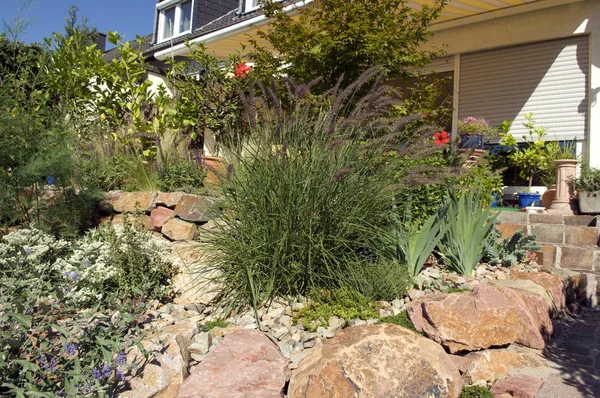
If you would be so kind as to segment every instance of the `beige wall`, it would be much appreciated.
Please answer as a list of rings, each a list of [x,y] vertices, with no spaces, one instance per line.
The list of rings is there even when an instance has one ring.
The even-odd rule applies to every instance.
[[[434,36],[427,44],[428,49],[438,49],[442,46],[448,55],[453,55],[526,43],[535,42],[584,34],[590,36],[590,57],[589,92],[589,135],[584,146],[584,157],[595,167],[600,167],[600,104],[597,97],[600,92],[600,0],[584,0],[549,8],[512,15],[501,16],[512,11],[493,13],[497,16],[490,20],[467,24],[468,19],[462,20],[466,25],[439,30],[435,29]],[[458,104],[460,107],[460,93],[458,93]]]

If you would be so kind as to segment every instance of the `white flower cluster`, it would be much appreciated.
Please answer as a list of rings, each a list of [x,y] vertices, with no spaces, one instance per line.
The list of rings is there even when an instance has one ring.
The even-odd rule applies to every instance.
[[[7,267],[25,263],[33,267],[36,273],[42,272],[51,265],[48,261],[50,253],[59,253],[69,248],[69,243],[62,240],[58,240],[42,231],[35,229],[21,229],[5,236],[0,243],[0,267]]]
[[[37,273],[52,269],[64,278],[66,287],[65,297],[79,304],[94,302],[102,299],[106,284],[118,277],[119,271],[113,260],[116,251],[124,252],[129,248],[128,241],[140,255],[148,259],[149,272],[154,272],[163,267],[167,252],[165,248],[159,246],[148,238],[144,232],[129,230],[127,239],[124,238],[124,229],[119,226],[114,226],[113,245],[111,245],[111,231],[103,230],[92,230],[79,240],[72,243],[56,239],[42,231],[34,229],[22,229],[5,236],[0,244],[0,267],[13,267],[26,265],[32,267]],[[117,249],[114,245],[115,238],[119,245]]]

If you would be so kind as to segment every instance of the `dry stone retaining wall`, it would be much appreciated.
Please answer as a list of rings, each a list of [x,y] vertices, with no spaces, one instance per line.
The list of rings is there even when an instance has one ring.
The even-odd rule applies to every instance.
[[[199,229],[207,226],[208,221],[216,216],[215,205],[216,199],[211,197],[189,194],[182,192],[165,193],[161,192],[109,192],[98,208],[105,214],[101,222],[110,222],[114,224],[123,224],[126,217],[132,222],[138,219],[147,230],[156,232],[173,241],[192,240],[198,236]]]

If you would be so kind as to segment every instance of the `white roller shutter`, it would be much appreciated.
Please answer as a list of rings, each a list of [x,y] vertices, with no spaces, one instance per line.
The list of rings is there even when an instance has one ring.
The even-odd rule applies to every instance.
[[[483,117],[489,121],[492,126],[498,126],[504,120],[513,121],[512,131],[517,139],[528,132],[522,124],[525,120],[523,113],[532,112],[537,125],[547,127],[548,140],[559,139],[582,139],[587,136],[589,53],[589,40],[587,35],[461,55],[458,115],[459,119],[470,116]]]

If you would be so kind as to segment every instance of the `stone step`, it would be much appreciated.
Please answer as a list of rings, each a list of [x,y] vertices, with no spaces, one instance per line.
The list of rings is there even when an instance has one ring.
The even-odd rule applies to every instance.
[[[540,242],[541,250],[537,252],[537,263],[547,267],[552,267],[569,269],[574,270],[600,271],[600,248],[597,246],[588,246],[565,244],[556,244]]]
[[[516,232],[520,230],[524,231],[527,235],[535,234],[538,242],[585,246],[600,246],[600,228],[596,227],[576,225],[564,224],[534,223],[529,224],[525,223],[500,223],[497,228],[503,238],[511,237]]]
[[[600,225],[597,220],[598,216],[582,215],[571,215],[549,214],[531,214],[524,212],[517,212],[501,211],[498,216],[497,220],[501,223],[516,224],[557,224],[588,227],[595,227]]]

